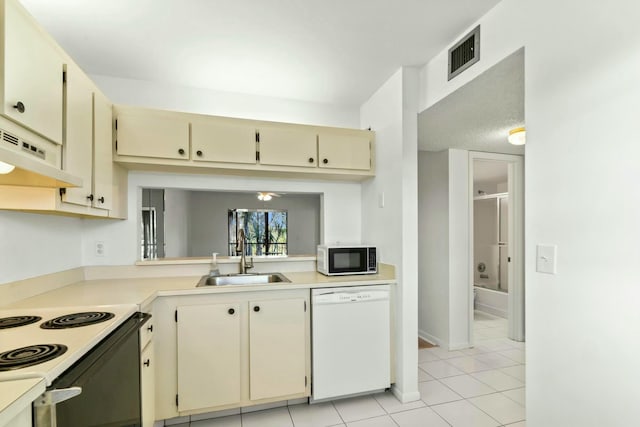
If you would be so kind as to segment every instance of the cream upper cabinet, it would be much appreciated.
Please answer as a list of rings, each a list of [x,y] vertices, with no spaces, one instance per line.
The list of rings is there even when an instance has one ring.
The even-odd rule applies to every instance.
[[[69,64],[67,68],[65,89],[66,93],[66,103],[65,132],[62,169],[83,179],[83,187],[68,188],[63,195],[63,201],[76,204],[91,206],[94,196],[92,192],[93,158],[93,84],[85,74],[74,64]]]
[[[183,306],[177,307],[177,350],[178,408],[179,412],[239,403],[241,399],[241,308],[238,302],[206,305]]]
[[[116,147],[118,156],[134,156],[170,159],[189,159],[189,122],[183,117],[170,112],[138,109],[120,109],[117,118],[117,143]]]
[[[3,114],[58,144],[62,144],[63,116],[63,59],[52,40],[41,29],[16,0],[3,0],[2,5],[4,31],[0,33],[4,36],[3,79],[2,83],[3,97]]]
[[[319,133],[318,140],[319,167],[324,168],[359,170],[371,170],[371,148],[369,135],[365,134],[351,135],[328,133]]]
[[[83,187],[67,188],[61,198],[64,202],[106,210],[112,209],[114,196],[113,177],[112,141],[112,118],[111,105],[107,98],[99,91],[77,65],[71,63],[67,65],[65,88],[66,111],[65,118],[65,131],[63,157],[63,169],[68,172],[83,179]]]
[[[113,127],[112,114],[112,104],[100,91],[94,92],[93,105],[93,188],[92,193],[94,197],[92,203],[94,207],[111,210],[114,206],[114,200],[116,190],[113,183],[114,171],[112,148],[113,143],[112,138]]]
[[[260,164],[264,165],[285,166],[293,166],[314,168],[317,167],[317,136],[315,132],[310,130],[289,129],[285,127],[281,128],[263,128],[259,129],[259,138]]]
[[[305,344],[305,315],[307,302],[303,298],[261,301],[253,301],[249,302],[250,324],[249,344],[250,354],[250,400],[257,400],[295,394],[304,393],[306,387]]]
[[[246,164],[256,164],[256,131],[254,126],[243,124],[234,124],[226,122],[221,122],[213,120],[194,120],[191,125],[192,147],[192,160],[197,161],[224,162]]]

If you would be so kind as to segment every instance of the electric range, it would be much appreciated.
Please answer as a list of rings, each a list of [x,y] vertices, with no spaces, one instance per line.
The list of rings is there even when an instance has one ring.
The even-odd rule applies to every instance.
[[[0,381],[40,377],[45,379],[48,387],[61,374],[79,360],[86,353],[137,311],[137,304],[120,305],[78,306],[72,307],[0,309]]]

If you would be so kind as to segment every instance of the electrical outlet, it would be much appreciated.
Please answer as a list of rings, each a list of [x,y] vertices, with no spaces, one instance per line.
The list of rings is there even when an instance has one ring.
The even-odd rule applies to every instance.
[[[104,257],[106,253],[106,246],[104,242],[100,241],[96,241],[95,244],[95,256],[100,257]]]

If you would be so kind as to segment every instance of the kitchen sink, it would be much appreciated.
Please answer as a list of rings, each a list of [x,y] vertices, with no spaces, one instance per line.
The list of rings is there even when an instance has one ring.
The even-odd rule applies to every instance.
[[[196,287],[207,286],[245,285],[277,283],[290,283],[290,280],[280,273],[259,273],[255,274],[232,274],[216,276],[212,276],[206,275],[201,278]]]

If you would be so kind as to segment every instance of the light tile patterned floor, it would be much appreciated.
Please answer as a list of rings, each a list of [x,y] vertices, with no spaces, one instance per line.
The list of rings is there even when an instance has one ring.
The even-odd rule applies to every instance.
[[[194,416],[175,421],[174,427],[325,427],[333,426],[364,427],[494,427],[502,426],[525,427],[525,344],[507,340],[507,320],[476,311],[474,326],[476,346],[472,349],[450,352],[438,347],[419,350],[418,378],[421,401],[402,404],[390,393],[385,393],[312,405],[300,404],[242,413],[237,409],[235,414],[218,418],[204,419]]]

